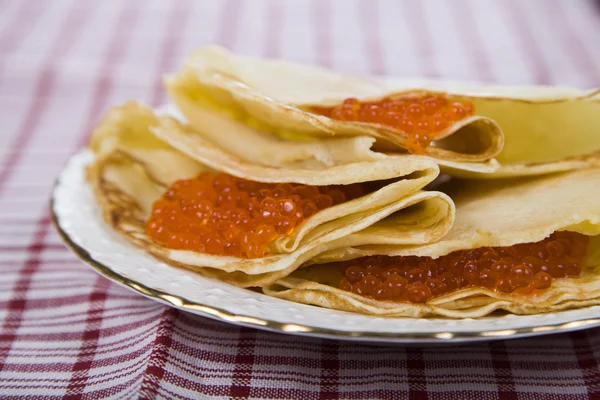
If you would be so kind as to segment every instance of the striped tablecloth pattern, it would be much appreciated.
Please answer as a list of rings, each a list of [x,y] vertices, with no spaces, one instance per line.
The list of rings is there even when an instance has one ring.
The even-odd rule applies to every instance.
[[[317,64],[357,74],[383,74],[516,84],[563,84],[588,88],[600,86],[600,3],[590,0],[422,0],[201,0],[102,0],[0,0],[0,397],[61,398],[242,398],[265,399],[391,398],[466,399],[577,399],[600,398],[600,330],[455,348],[388,348],[280,335],[231,326],[179,312],[132,293],[95,274],[64,247],[49,221],[48,200],[53,181],[68,156],[83,146],[92,126],[109,106],[134,98],[157,106],[167,101],[161,82],[161,74],[176,69],[186,53],[203,44],[218,43],[240,53]]]

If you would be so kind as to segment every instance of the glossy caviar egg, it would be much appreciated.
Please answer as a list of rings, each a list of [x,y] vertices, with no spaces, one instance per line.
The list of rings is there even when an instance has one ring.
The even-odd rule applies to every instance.
[[[148,235],[154,240],[172,249],[190,250],[215,255],[227,255],[245,258],[257,258],[265,255],[271,242],[279,236],[291,234],[296,226],[319,211],[363,195],[365,190],[359,185],[331,186],[314,186],[286,183],[274,184],[255,182],[224,174],[215,174],[206,172],[193,179],[176,181],[154,205],[146,227]]]
[[[431,143],[439,133],[443,132],[453,124],[474,114],[474,107],[472,103],[465,101],[451,100],[442,95],[427,94],[419,96],[407,96],[396,98],[387,98],[377,102],[361,102],[354,98],[349,98],[337,107],[329,108],[314,107],[313,112],[338,120],[371,123],[387,126],[401,131],[407,136],[406,143],[407,150],[412,153],[421,154]]]
[[[432,298],[444,295],[465,287],[480,287],[508,294],[528,295],[537,290],[549,289],[553,280],[571,276],[578,276],[581,272],[581,266],[588,242],[588,236],[567,232],[556,232],[543,241],[536,243],[519,244],[511,247],[493,248],[488,247],[454,252],[434,260],[427,257],[397,257],[377,256],[365,257],[340,263],[340,267],[344,275],[339,288],[378,300],[403,301],[422,303]]]

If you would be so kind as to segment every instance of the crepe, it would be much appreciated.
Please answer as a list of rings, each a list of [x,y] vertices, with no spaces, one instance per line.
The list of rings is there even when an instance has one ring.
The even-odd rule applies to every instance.
[[[449,192],[455,202],[457,210],[455,223],[447,235],[437,242],[418,246],[394,246],[384,245],[348,247],[330,251],[314,258],[311,262],[325,265],[304,268],[264,289],[265,294],[289,300],[342,310],[385,316],[402,316],[421,317],[440,316],[456,318],[481,317],[499,309],[518,314],[532,314],[600,304],[600,218],[600,184],[600,169],[594,168],[536,178],[530,178],[510,181],[466,182],[452,188]],[[532,243],[540,241],[556,231],[576,232],[592,237],[581,275],[554,280],[550,288],[527,296],[513,293],[508,294],[477,287],[468,288],[435,298],[422,304],[378,301],[336,288],[337,270],[327,263],[373,255],[439,257],[458,250],[473,249],[486,246],[510,246],[521,243]]]
[[[169,92],[191,125],[200,130],[205,113],[217,113],[256,129],[294,141],[312,141],[335,136],[369,136],[377,139],[376,148],[395,152],[407,148],[407,136],[402,132],[382,125],[334,120],[314,113],[312,108],[335,106],[351,96],[365,101],[411,96],[431,92],[471,101],[475,107],[475,115],[452,125],[435,139],[433,146],[425,148],[425,155],[432,157],[447,172],[455,176],[483,178],[538,175],[600,165],[600,138],[595,129],[600,123],[600,91],[582,91],[566,88],[531,87],[527,88],[430,84],[416,85],[408,83],[392,85],[364,80],[319,68],[278,61],[256,59],[235,55],[218,47],[206,47],[190,55],[179,73],[166,78],[166,84]]]
[[[165,84],[172,98],[189,123],[197,130],[202,130],[207,114],[216,114],[236,121],[253,129],[295,142],[312,142],[335,137],[347,137],[362,136],[376,139],[376,147],[381,151],[403,151],[407,146],[408,137],[400,131],[381,125],[334,120],[311,112],[310,107],[336,105],[349,96],[372,99],[386,97],[385,87],[376,83],[338,74],[327,70],[282,62],[258,60],[236,56],[219,48],[209,47],[194,53],[188,58],[182,71],[166,78]],[[493,158],[502,149],[503,137],[499,127],[491,119],[480,116],[471,116],[451,125],[436,138],[436,145],[424,149],[426,155],[434,157],[439,164],[452,168],[484,173],[493,171],[499,166]]]
[[[421,190],[436,178],[439,172],[437,165],[427,158],[409,155],[388,156],[369,152],[361,143],[365,138],[342,138],[339,146],[321,142],[313,143],[309,152],[303,152],[290,143],[287,147],[289,151],[270,166],[251,163],[226,151],[191,128],[169,117],[155,115],[152,110],[137,103],[130,103],[112,109],[95,129],[90,144],[98,159],[89,167],[87,176],[110,226],[130,240],[165,261],[243,286],[263,286],[285,276],[314,256],[343,245],[383,244],[410,245],[435,242],[449,230],[454,218],[454,206],[447,194]],[[195,177],[202,171],[224,172],[238,177],[261,182],[293,182],[311,185],[344,185],[362,182],[381,181],[380,188],[363,196],[325,209],[308,218],[289,235],[280,237],[270,245],[270,253],[265,257],[250,259],[205,254],[184,250],[173,250],[152,241],[146,233],[145,226],[153,204],[175,180]],[[342,154],[352,152],[365,155],[364,161],[351,161]],[[261,149],[263,157],[268,157],[281,149],[270,149],[267,140]],[[225,128],[216,120],[206,119],[207,126],[217,122],[216,129]],[[315,154],[320,154],[327,160],[324,164]],[[362,232],[360,236],[352,237],[355,232]]]

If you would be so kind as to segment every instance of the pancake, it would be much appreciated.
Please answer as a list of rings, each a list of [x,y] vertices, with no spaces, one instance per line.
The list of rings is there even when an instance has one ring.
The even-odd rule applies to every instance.
[[[441,166],[443,171],[455,176],[475,178],[490,178],[532,176],[600,165],[600,138],[594,129],[600,122],[600,92],[556,87],[503,87],[430,83],[383,84],[342,74],[329,70],[281,61],[258,59],[236,55],[217,47],[205,47],[191,54],[180,72],[168,76],[165,82],[171,96],[191,125],[200,130],[207,113],[235,120],[241,125],[290,141],[312,142],[334,137],[361,136],[374,138],[373,149],[378,152],[410,152],[431,157]]]
[[[456,318],[482,317],[498,310],[521,314],[532,314],[600,304],[600,187],[596,183],[600,177],[600,169],[586,169],[538,178],[484,182],[476,181],[449,184],[448,192],[456,203],[456,220],[449,233],[437,242],[418,246],[370,245],[339,248],[315,257],[311,260],[312,266],[306,266],[263,290],[268,294],[289,300],[343,310],[377,315],[423,317],[440,316]],[[381,256],[373,283],[385,286],[391,270],[403,277],[397,281],[406,285],[395,299],[379,296],[376,288],[361,296],[361,289],[354,286],[358,282],[347,266],[364,266]],[[424,289],[426,296],[419,299],[419,293],[409,294],[413,283],[416,289]],[[454,279],[455,286],[444,287],[446,278]],[[342,279],[351,280],[351,287]],[[372,274],[365,269],[362,274]],[[507,277],[516,281],[506,282]]]
[[[263,286],[285,276],[314,256],[343,245],[386,244],[411,245],[435,242],[449,230],[454,218],[454,205],[448,196],[440,192],[423,190],[439,173],[438,165],[426,158],[412,155],[378,156],[370,160],[352,162],[342,157],[331,157],[329,166],[313,164],[299,168],[299,159],[274,166],[256,165],[229,153],[194,130],[172,118],[158,115],[148,108],[135,102],[111,109],[94,131],[89,145],[96,155],[96,160],[88,169],[87,175],[108,223],[127,238],[162,260],[243,286]],[[304,214],[287,229],[274,222],[265,228],[270,216],[264,214],[272,202],[272,212],[282,218],[288,206],[292,208],[302,204]],[[250,232],[257,241],[267,234],[272,240],[258,248],[248,240]],[[243,197],[244,206],[237,200],[226,202],[225,194],[234,192]],[[315,144],[314,150],[333,155],[325,143]],[[259,214],[243,208],[256,199]],[[262,189],[257,195],[243,190],[244,185]],[[232,226],[245,218],[251,228]],[[211,215],[200,215],[200,206],[210,208]],[[319,208],[306,212],[306,205]],[[352,234],[362,231],[363,235],[352,238]],[[264,154],[272,152],[265,143]],[[229,185],[225,190],[220,186],[224,181]],[[254,224],[263,224],[260,232]],[[270,193],[261,198],[263,189]]]

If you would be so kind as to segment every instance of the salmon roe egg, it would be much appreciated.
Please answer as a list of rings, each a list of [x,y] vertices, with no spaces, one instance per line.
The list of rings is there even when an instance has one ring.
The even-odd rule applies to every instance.
[[[404,257],[370,256],[340,263],[343,276],[338,288],[378,300],[419,303],[447,294],[466,287],[481,287],[500,292],[527,295],[536,290],[549,289],[554,279],[581,275],[581,265],[588,246],[588,237],[577,233],[567,232],[557,232],[540,242],[514,245],[510,247],[486,247],[455,252],[436,259],[425,257]]]
[[[276,184],[255,182],[224,174],[206,173],[200,174],[197,178],[177,181],[154,203],[151,214],[146,226],[146,231],[152,239],[172,249],[190,250],[215,255],[227,255],[245,258],[257,258],[265,255],[271,242],[279,236],[291,234],[295,227],[319,211],[363,195],[364,191],[360,184],[337,186],[311,186],[299,184],[283,183]]]
[[[409,152],[417,154],[422,154],[435,138],[437,134],[442,133],[453,124],[474,114],[474,106],[471,102],[452,99],[442,95],[427,94],[422,96],[407,96],[396,98],[388,98],[375,102],[361,102],[355,98],[349,98],[337,107],[313,107],[314,112],[336,120],[372,123],[390,127],[403,132],[407,136],[406,147]]]

